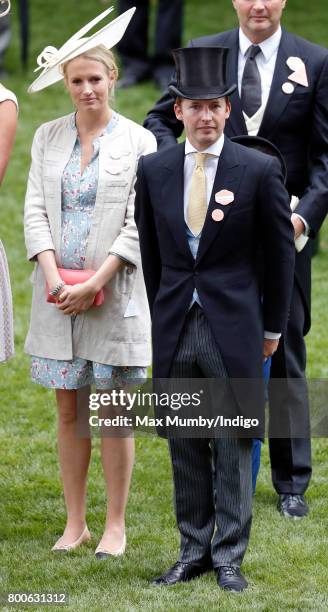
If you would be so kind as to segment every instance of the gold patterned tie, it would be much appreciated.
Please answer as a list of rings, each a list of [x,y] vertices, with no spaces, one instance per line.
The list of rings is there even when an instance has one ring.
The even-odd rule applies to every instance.
[[[198,235],[202,230],[207,212],[206,181],[206,176],[204,168],[205,159],[209,154],[199,152],[194,154],[195,160],[195,165],[191,179],[190,192],[187,214],[188,222],[188,226],[194,235]]]

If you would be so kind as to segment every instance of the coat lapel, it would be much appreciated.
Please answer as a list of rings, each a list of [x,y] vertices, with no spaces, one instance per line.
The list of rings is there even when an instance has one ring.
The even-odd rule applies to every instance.
[[[161,184],[161,204],[164,208],[173,235],[179,247],[192,263],[193,258],[189,247],[184,216],[184,170],[185,148],[185,143],[181,143],[175,147],[171,148],[169,156],[163,165]]]
[[[216,239],[223,230],[226,225],[228,217],[232,209],[236,205],[235,201],[228,205],[224,205],[218,204],[215,200],[215,194],[221,190],[226,189],[232,192],[235,196],[238,190],[241,178],[244,171],[244,167],[238,160],[236,149],[232,142],[226,137],[223,149],[219,160],[211,196],[205,221],[201,236],[196,261],[197,265],[209,248],[215,238]],[[216,221],[212,219],[212,214],[215,209],[221,209],[224,215],[223,221]]]
[[[49,204],[48,209],[48,215],[54,238],[54,244],[56,252],[60,254],[61,248],[61,228],[62,218],[61,205],[62,177],[64,170],[71,156],[76,140],[77,134],[76,130],[73,126],[73,121],[74,115],[70,113],[67,117],[61,128],[60,135],[60,140],[58,143],[58,135],[54,145],[50,142],[46,149],[45,154],[44,164],[48,164],[52,167],[54,174],[54,181],[52,185],[52,193],[46,196]]]
[[[287,32],[283,30],[281,40],[278,51],[275,68],[274,72],[268,100],[258,135],[266,138],[270,137],[280,116],[284,113],[293,95],[284,93],[281,86],[286,82],[293,83],[287,78],[292,74],[292,70],[287,65],[287,61],[289,57],[294,56],[300,57],[305,62],[307,59],[300,55],[296,42]],[[301,86],[294,84],[296,89]]]

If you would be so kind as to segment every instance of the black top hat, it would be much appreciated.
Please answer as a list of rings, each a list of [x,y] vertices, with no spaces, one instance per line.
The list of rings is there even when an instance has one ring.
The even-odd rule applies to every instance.
[[[229,88],[226,82],[226,62],[229,49],[217,47],[190,47],[177,49],[172,51],[176,67],[176,84],[169,84],[169,93],[174,97],[180,97],[190,99],[213,99],[230,95],[236,88],[236,84],[232,84]]]
[[[239,144],[252,148],[256,149],[262,152],[277,158],[280,163],[283,176],[284,185],[286,182],[287,174],[287,170],[285,162],[283,157],[281,153],[277,147],[270,141],[262,137],[245,135],[241,135],[239,136],[231,137],[230,140]]]

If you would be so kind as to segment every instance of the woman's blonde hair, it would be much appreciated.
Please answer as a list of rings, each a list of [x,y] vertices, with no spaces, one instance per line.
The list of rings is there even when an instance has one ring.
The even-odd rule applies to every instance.
[[[78,56],[83,58],[101,62],[105,66],[108,76],[110,75],[114,77],[114,80],[109,93],[111,100],[114,95],[115,84],[117,80],[118,76],[118,68],[115,59],[114,54],[103,45],[99,45],[95,47]],[[74,58],[62,64],[61,69],[64,76],[65,82],[67,81],[67,68],[71,61],[78,58]]]

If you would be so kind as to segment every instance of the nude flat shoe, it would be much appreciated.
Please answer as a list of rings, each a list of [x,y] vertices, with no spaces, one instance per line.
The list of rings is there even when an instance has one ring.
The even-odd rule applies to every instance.
[[[121,556],[124,554],[126,547],[127,542],[126,539],[126,534],[124,533],[122,545],[117,549],[113,551],[109,551],[99,545],[98,546],[95,552],[95,554],[96,558],[100,560],[102,559],[106,559],[110,557],[116,557]]]
[[[58,540],[52,548],[51,551],[56,552],[64,552],[64,553],[72,551],[76,549],[82,545],[83,544],[91,540],[91,536],[87,526],[86,525],[80,536],[73,542],[72,543],[63,545],[58,543],[61,538]]]

